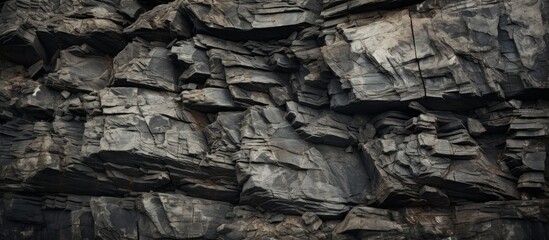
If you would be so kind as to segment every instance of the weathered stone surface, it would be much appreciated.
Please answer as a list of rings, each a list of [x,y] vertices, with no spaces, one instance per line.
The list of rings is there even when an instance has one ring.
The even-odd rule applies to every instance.
[[[150,41],[159,41],[170,42],[174,39],[180,37],[188,37],[192,36],[192,29],[189,25],[188,20],[181,14],[183,10],[181,1],[177,0],[167,4],[162,4],[155,7],[151,10],[142,14],[129,26],[125,28],[123,33],[131,37],[139,36]]]
[[[492,202],[464,205],[445,210],[433,210],[417,208],[405,208],[397,210],[389,210],[360,206],[353,208],[343,220],[322,220],[310,213],[299,215],[283,215],[269,212],[261,213],[249,206],[233,207],[227,203],[198,199],[177,194],[147,193],[133,197],[123,198],[56,195],[28,196],[17,194],[2,194],[0,201],[0,209],[3,226],[0,230],[0,236],[5,238],[26,239],[54,238],[59,239],[91,239],[95,238],[106,239],[161,239],[165,238],[182,239],[254,239],[258,238],[317,239],[403,239],[442,239],[446,238],[469,239],[498,239],[506,237],[515,237],[519,239],[543,239],[547,237],[547,200]]]
[[[177,70],[169,56],[169,50],[162,46],[156,46],[148,44],[147,42],[138,40],[128,44],[113,60],[114,76],[114,86],[134,86],[157,89],[169,91],[176,91],[177,81]]]
[[[241,195],[241,203],[253,205],[266,209],[288,213],[296,213],[313,212],[323,216],[337,216],[348,210],[348,204],[357,203],[363,200],[367,188],[368,178],[363,174],[365,170],[361,161],[356,153],[347,153],[341,148],[318,145],[316,147],[302,140],[285,119],[281,111],[273,107],[252,107],[244,113],[241,128],[241,151],[236,153],[234,157],[237,162],[238,180],[243,187]]]
[[[522,191],[528,195],[538,196],[543,195],[546,188],[545,180],[547,161],[547,146],[546,142],[549,136],[549,123],[547,120],[547,110],[549,106],[547,102],[542,100],[536,101],[529,101],[509,100],[511,101],[499,103],[487,108],[477,109],[476,113],[486,126],[490,126],[492,131],[498,131],[505,130],[507,136],[500,136],[500,144],[503,148],[502,154],[498,161],[508,169],[514,176],[518,178],[517,187]]]
[[[477,100],[468,106],[458,103],[463,99],[489,98],[493,99],[506,98],[527,93],[534,89],[542,90],[547,88],[546,84],[549,75],[547,71],[547,54],[544,37],[547,33],[542,19],[544,5],[539,1],[535,1],[527,7],[521,8],[517,6],[521,1],[481,3],[474,1],[465,1],[455,4],[427,1],[410,10],[396,10],[380,14],[368,13],[351,15],[353,20],[329,21],[325,22],[325,28],[334,27],[341,31],[341,36],[336,36],[322,48],[325,60],[340,79],[335,83],[339,89],[333,92],[331,107],[342,108],[355,104],[361,106],[366,103],[385,103],[427,98],[439,99],[435,101],[424,101],[429,105],[440,109],[463,108],[470,108],[483,104]],[[529,21],[533,24],[516,25],[511,22]],[[529,45],[529,51],[521,48],[525,45]],[[528,38],[532,43],[521,43]],[[518,9],[525,14],[517,14]],[[452,104],[440,104],[448,101]]]
[[[204,111],[214,111],[214,112],[226,110],[232,110],[236,109],[235,103],[234,103],[229,90],[221,88],[205,88],[199,89],[186,91],[182,91],[181,96],[184,105]]]
[[[180,195],[176,195],[152,193],[148,193],[141,196],[137,201],[137,207],[139,215],[138,222],[141,237],[153,239],[167,238],[180,239],[194,239],[198,238],[207,239],[215,239],[217,227],[226,222],[225,218],[228,212],[232,210],[232,206],[230,204],[193,198]]]
[[[90,92],[102,89],[106,87],[110,84],[112,77],[112,61],[109,57],[86,45],[81,46],[73,46],[61,51],[59,59],[57,61],[54,71],[45,77],[45,84],[57,88],[72,91]]]
[[[351,210],[344,220],[335,227],[334,232],[335,239],[441,239],[498,239],[508,237],[515,237],[519,239],[547,238],[547,231],[543,228],[547,227],[546,211],[547,200],[525,201],[491,202],[458,206],[449,211],[433,210],[414,208],[403,209],[396,211],[366,207],[356,207]],[[505,207],[506,211],[499,211]]]
[[[232,210],[232,205],[225,203],[189,197],[178,194],[152,193],[148,193],[137,196],[125,198],[48,195],[38,197],[10,194],[4,194],[1,199],[0,212],[2,212],[2,224],[11,228],[0,228],[0,236],[10,238],[27,238],[38,239],[42,238],[69,239],[161,239],[169,238],[176,239],[216,239],[218,227],[229,220],[225,218]],[[23,230],[19,232],[11,231],[17,229]]]
[[[297,215],[286,215],[270,213],[261,213],[254,209],[247,206],[235,207],[233,211],[235,218],[233,222],[221,225],[218,229],[219,239],[229,240],[246,239],[271,238],[298,239],[325,239],[330,237],[332,231],[336,224],[335,221],[324,222],[314,214],[310,213],[306,213],[301,216]]]
[[[322,111],[299,105],[294,102],[287,102],[286,105],[288,113],[287,113],[286,117],[291,123],[294,128],[296,128],[296,132],[304,139],[314,143],[332,145],[340,147],[346,147],[353,144],[356,144],[360,128],[367,124],[366,118],[359,116],[353,117],[329,111]]]
[[[231,39],[268,39],[285,37],[293,31],[297,30],[301,27],[314,24],[319,17],[319,14],[322,7],[320,2],[316,0],[294,1],[281,0],[269,3],[239,0],[235,1],[218,2],[210,0],[186,0],[185,5],[186,9],[193,22],[196,29],[201,32],[205,32]]]
[[[209,58],[205,51],[196,47],[195,43],[191,41],[177,41],[170,51],[171,53],[176,56],[177,60],[181,62],[187,66],[187,69],[179,76],[179,80],[183,83],[192,82],[202,83],[206,80],[211,76]]]
[[[141,8],[140,4],[132,0],[101,2],[46,1],[26,0],[10,0],[5,3],[0,16],[0,38],[2,53],[4,57],[17,63],[29,66],[39,61],[48,64],[60,46],[64,47],[75,45],[87,44],[106,53],[114,54],[124,48],[126,42],[122,36],[123,25],[129,24],[131,19]],[[120,12],[116,9],[123,8]]]
[[[529,201],[491,202],[480,204],[474,204],[455,207],[454,213],[455,221],[455,229],[456,237],[460,239],[499,239],[507,237],[521,239],[547,239],[549,235],[547,231],[547,200],[532,200]],[[500,209],[507,209],[501,212]]]
[[[2,163],[1,188],[6,191],[28,191],[51,192],[62,192],[78,194],[106,194],[114,192],[114,185],[101,174],[95,172],[88,166],[81,161],[82,136],[84,128],[84,122],[77,120],[64,120],[57,118],[51,123],[42,121],[32,122],[22,119],[14,119],[2,125],[1,130],[2,137],[0,138]]]
[[[0,239],[404,239],[548,239],[549,158],[549,66],[549,3],[544,0],[407,0],[286,0],[264,1],[236,0],[107,0],[97,1],[37,0],[0,0]]]
[[[29,114],[40,119],[50,119],[59,104],[60,105],[63,100],[62,95],[58,92],[25,76],[25,69],[21,66],[6,66],[6,68],[1,75],[3,82],[0,92],[0,111],[3,113],[1,119],[6,120],[10,120],[16,115]]]
[[[425,185],[439,188],[454,201],[466,200],[477,201],[512,199],[517,199],[519,194],[509,175],[505,173],[494,163],[487,158],[475,140],[469,133],[466,124],[461,116],[442,112],[425,112],[414,118],[405,114],[382,114],[373,119],[375,125],[379,132],[374,140],[369,141],[361,146],[369,164],[369,174],[374,185],[375,202],[386,206],[419,202],[418,196],[421,188]],[[398,128],[399,132],[384,128]]]
[[[135,88],[111,88],[100,91],[99,96],[102,114],[94,117],[86,122],[82,152],[87,162],[99,171],[104,171],[111,180],[115,182],[119,191],[147,191],[155,189],[181,189],[192,195],[199,195],[206,198],[234,201],[237,189],[234,183],[225,179],[234,179],[234,166],[229,167],[229,171],[225,170],[228,166],[218,166],[205,160],[209,148],[201,128],[207,125],[207,121],[203,115],[193,112],[185,111],[174,95],[155,91]],[[224,171],[223,175],[218,175],[219,171]]]

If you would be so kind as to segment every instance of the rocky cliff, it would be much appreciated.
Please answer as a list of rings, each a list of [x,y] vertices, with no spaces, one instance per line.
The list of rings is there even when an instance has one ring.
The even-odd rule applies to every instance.
[[[0,239],[462,239],[549,239],[549,97],[549,2],[545,0],[209,0],[142,1],[136,0],[1,0],[0,27]]]

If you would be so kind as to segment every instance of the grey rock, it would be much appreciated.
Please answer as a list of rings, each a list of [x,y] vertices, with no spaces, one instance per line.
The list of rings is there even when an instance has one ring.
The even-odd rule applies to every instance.
[[[232,209],[231,205],[226,203],[193,198],[177,194],[151,193],[146,193],[134,198],[113,198],[103,197],[91,199],[90,206],[94,222],[95,236],[104,239],[162,239],[166,238],[181,239],[215,239],[217,235],[216,230],[218,226],[226,222],[225,215]]]
[[[170,42],[174,39],[180,37],[184,37],[186,38],[192,36],[192,30],[187,19],[182,14],[183,11],[182,6],[182,1],[178,0],[170,3],[158,5],[151,10],[142,14],[129,26],[124,29],[123,33],[131,37],[140,37],[150,41],[159,41]]]
[[[128,44],[113,60],[114,76],[114,86],[134,86],[171,91],[176,91],[177,81],[177,72],[176,67],[169,56],[169,50],[164,47],[151,45],[144,41],[139,40]]]
[[[506,129],[506,136],[502,137],[504,148],[498,161],[507,168],[514,176],[518,178],[518,188],[526,193],[538,196],[544,192],[545,187],[544,178],[546,166],[547,153],[546,146],[543,139],[547,139],[548,135],[547,109],[549,106],[547,102],[542,100],[536,101],[527,101],[511,100],[507,102],[502,102],[491,107],[479,109],[476,112],[483,123],[491,127],[495,131],[502,129]]]
[[[323,222],[322,221],[316,214],[312,213],[304,213],[302,216],[302,218],[305,224],[314,230],[318,230],[320,226],[321,226]]]
[[[398,133],[394,130],[378,133],[379,138],[365,143],[362,147],[363,152],[369,163],[369,174],[375,184],[373,190],[376,204],[388,205],[418,202],[418,195],[424,185],[441,188],[452,199],[463,199],[474,201],[517,199],[519,194],[509,175],[505,173],[482,153],[478,144],[469,134],[464,120],[460,120],[459,116],[441,112],[433,113],[426,112],[408,119],[388,119],[386,114],[373,118],[374,124],[379,131],[386,127],[397,127],[403,132]]]
[[[148,193],[142,195],[136,200],[138,212],[139,237],[146,239],[161,239],[165,238],[182,239],[216,239],[217,234],[216,230],[222,224],[228,222],[225,218],[228,212],[232,210],[232,206],[226,203],[187,197],[182,195],[157,193]]]
[[[74,91],[90,92],[99,90],[109,86],[112,79],[113,72],[112,65],[112,59],[109,57],[104,55],[87,45],[83,45],[81,46],[73,46],[60,52],[60,56],[56,64],[54,71],[45,77],[45,84],[52,87],[65,90]]]
[[[55,9],[56,14],[51,16],[47,23],[47,27],[52,31],[43,32],[38,32],[48,38],[52,38],[57,42],[66,46],[83,44],[84,43],[109,54],[114,54],[122,49],[126,42],[122,35],[123,26],[129,22],[127,18],[116,10],[120,6],[115,2],[107,3],[95,2],[88,4],[65,2],[60,2],[59,8]],[[40,31],[40,26],[36,29]]]
[[[41,61],[48,66],[59,47],[65,48],[66,46],[87,44],[108,54],[115,54],[125,46],[125,41],[122,35],[123,25],[129,24],[129,20],[125,15],[118,12],[117,8],[125,7],[124,12],[129,15],[133,15],[141,9],[140,5],[132,0],[101,2],[80,2],[58,1],[12,0],[5,3],[0,17],[2,24],[0,31],[1,47],[5,57],[17,63],[29,66]],[[28,57],[20,57],[24,55]]]
[[[476,239],[485,238],[496,239],[504,237],[514,237],[522,239],[537,238],[547,238],[547,234],[544,229],[546,226],[546,220],[542,216],[547,214],[545,208],[547,200],[535,200],[531,201],[490,202],[482,204],[473,204],[455,207],[455,231],[458,239]],[[500,223],[505,222],[505,228],[497,227],[498,222]],[[493,211],[497,209],[503,208],[508,209],[505,211]]]
[[[99,1],[33,0],[0,0],[0,235],[0,239],[402,239],[548,239],[549,107],[547,96],[549,85],[549,2],[542,0],[459,0],[298,0],[254,1],[174,0],[103,0]]]
[[[419,194],[420,198],[424,200],[429,204],[435,207],[445,208],[450,206],[450,202],[448,197],[444,192],[439,189],[433,187],[427,186],[423,186],[420,190]]]
[[[337,216],[349,209],[348,204],[362,201],[364,193],[367,189],[368,177],[363,174],[365,170],[362,163],[356,154],[345,153],[344,149],[319,145],[315,147],[301,139],[285,119],[281,111],[273,107],[252,107],[245,112],[241,127],[241,150],[232,157],[237,160],[237,178],[242,187],[240,203],[254,205],[265,209],[287,213],[297,213],[312,212],[322,216]],[[314,183],[317,187],[311,188],[305,186],[309,183]]]
[[[89,206],[90,198],[83,196],[66,195],[48,196],[34,196],[34,197],[16,194],[3,194],[1,198],[0,211],[2,213],[2,223],[3,227],[0,231],[0,236],[12,239],[39,239],[43,238],[64,239],[90,239],[94,238],[94,229],[93,218]]]
[[[300,32],[301,35],[296,40],[292,41],[290,48],[293,53],[300,62],[302,67],[300,71],[303,77],[304,83],[309,86],[322,89],[326,89],[330,81],[336,78],[328,65],[324,59],[321,49],[316,40],[317,39],[309,39],[310,35],[314,36],[319,34],[317,28],[312,27]]]
[[[445,210],[437,210],[417,208],[404,208],[397,210],[378,209],[362,206],[354,207],[343,220],[331,220],[323,221],[309,213],[302,215],[287,215],[280,221],[269,221],[278,215],[271,212],[261,213],[248,206],[233,207],[226,203],[193,198],[177,194],[149,193],[123,198],[78,196],[74,195],[54,195],[32,196],[3,193],[0,199],[0,209],[3,226],[0,230],[0,237],[19,238],[91,239],[95,238],[108,239],[161,239],[165,238],[184,239],[254,239],[259,238],[312,239],[399,239],[403,238],[414,239],[478,239],[482,238],[497,239],[508,236],[515,236],[521,239],[543,239],[546,234],[544,230],[547,226],[547,200],[492,202],[464,205]],[[312,223],[322,223],[316,231],[303,219],[315,219]],[[501,228],[503,223],[507,228]]]
[[[181,96],[184,105],[204,111],[214,111],[233,110],[238,109],[233,101],[231,93],[228,89],[218,88],[204,88],[200,89],[186,91],[182,91]]]
[[[371,13],[356,14],[342,19],[325,22],[325,28],[334,28],[340,31],[340,35],[334,34],[322,49],[325,61],[339,78],[336,82],[340,90],[332,92],[331,107],[353,111],[353,106],[377,105],[425,98],[435,100],[423,101],[431,107],[440,109],[459,108],[470,109],[483,104],[481,98],[498,99],[528,93],[531,88],[546,88],[539,84],[546,81],[548,74],[543,66],[548,63],[543,60],[547,51],[528,52],[515,47],[520,45],[526,35],[530,39],[538,39],[531,49],[542,49],[544,35],[541,3],[537,1],[522,11],[528,12],[528,17],[520,17],[513,12],[517,9],[518,0],[508,4],[498,1],[483,5],[477,5],[472,1],[465,1],[455,4],[426,1],[412,10],[396,10],[381,14]],[[537,23],[516,27],[509,23],[514,19],[519,22],[526,20]],[[532,69],[531,73],[521,74],[523,68]],[[471,100],[468,105],[460,104],[461,99]],[[338,6],[344,6],[355,3],[343,3]],[[524,33],[520,37],[512,34]],[[379,42],[384,42],[381,48]]]
[[[224,224],[218,227],[219,239],[229,240],[244,239],[251,239],[280,238],[296,240],[299,239],[328,239],[332,231],[336,224],[334,221],[323,223],[318,217],[314,218],[316,223],[322,223],[323,229],[314,229],[307,226],[304,222],[301,216],[295,215],[287,215],[279,221],[272,221],[270,220],[279,216],[269,212],[261,213],[247,206],[240,206],[234,208],[233,212],[235,216],[233,222]]]
[[[402,216],[396,211],[366,207],[355,207],[349,212],[344,220],[334,229],[334,233],[336,236],[345,234],[347,232],[356,232],[354,235],[355,239],[400,239],[405,237],[405,227],[402,221]],[[342,237],[341,239],[346,239]]]
[[[422,81],[418,65],[415,61],[416,55],[414,51],[413,31],[410,27],[411,21],[407,10],[391,12],[364,26],[357,26],[341,27],[343,37],[349,41],[337,40],[322,48],[322,52],[327,63],[338,77],[341,91],[332,93],[331,107],[338,108],[355,103],[402,101],[417,99],[425,95]],[[383,47],[378,46],[378,42],[383,42]]]
[[[246,108],[256,105],[264,106],[269,105],[274,105],[271,98],[269,94],[264,92],[247,90],[236,86],[229,86],[229,91],[234,101],[235,105]]]
[[[479,239],[483,238],[494,239],[511,236],[522,239],[537,238],[546,238],[546,233],[543,229],[547,224],[544,216],[545,212],[544,207],[548,202],[544,200],[537,201],[525,201],[520,203],[516,201],[500,202],[491,202],[458,206],[449,210],[430,210],[415,208],[400,209],[399,211],[372,208],[360,206],[353,208],[342,222],[337,225],[334,231],[334,239],[426,239]],[[525,209],[529,209],[527,213],[521,214]],[[497,209],[505,208],[504,213]],[[502,229],[500,224],[504,224],[506,228]]]
[[[136,88],[111,88],[103,90],[99,93],[102,114],[89,119],[86,123],[82,153],[89,164],[99,171],[105,171],[109,178],[116,183],[119,191],[146,191],[165,188],[172,189],[182,189],[190,195],[216,199],[232,200],[227,198],[226,192],[232,193],[235,187],[220,176],[218,180],[208,177],[219,169],[215,165],[211,166],[204,160],[209,149],[202,130],[208,123],[204,116],[195,112],[186,111],[176,99],[177,95]]]
[[[76,120],[67,121],[57,118],[51,123],[42,121],[32,122],[21,119],[15,119],[2,125],[1,130],[2,137],[0,141],[2,147],[1,156],[2,161],[1,188],[6,191],[30,191],[53,192],[60,191],[77,194],[105,194],[114,192],[114,185],[101,174],[95,172],[88,166],[82,162],[80,152],[82,144],[82,136],[84,128],[84,122]]]
[[[134,199],[123,199],[108,197],[98,197],[90,200],[90,207],[93,217],[95,234],[98,238],[107,239],[138,239],[139,235],[139,229],[137,223],[137,214],[135,210],[134,211],[135,205]]]
[[[14,113],[30,115],[39,119],[51,118],[55,110],[63,101],[61,94],[53,89],[50,88],[25,76],[24,69],[22,66],[12,66],[2,71],[2,77],[4,80],[0,94],[0,110],[12,113],[12,117],[5,117],[12,119]]]
[[[330,100],[327,89],[318,88],[311,86],[307,85],[303,72],[299,72],[291,75],[290,81],[290,85],[295,99],[298,103],[314,108],[322,108],[326,107],[330,104]]]
[[[319,110],[299,105],[294,102],[286,102],[287,112],[286,119],[291,122],[292,126],[296,128],[296,132],[304,139],[314,143],[331,145],[341,147],[346,147],[357,143],[357,136],[359,133],[359,128],[367,122],[366,118],[360,116],[352,117],[331,111]]]
[[[211,0],[186,0],[185,7],[194,24],[195,28],[200,32],[206,32],[218,36],[222,36],[229,39],[268,39],[285,37],[293,31],[297,30],[302,27],[314,24],[319,17],[320,10],[322,7],[319,1],[310,0],[294,2],[290,1],[279,1],[267,4],[259,2],[241,1],[235,1],[219,3]]]
[[[179,41],[170,49],[171,54],[176,56],[177,60],[181,62],[187,66],[187,67],[179,77],[179,79],[182,83],[193,82],[202,83],[211,76],[210,69],[210,65],[208,56],[204,50],[197,48],[193,41]]]

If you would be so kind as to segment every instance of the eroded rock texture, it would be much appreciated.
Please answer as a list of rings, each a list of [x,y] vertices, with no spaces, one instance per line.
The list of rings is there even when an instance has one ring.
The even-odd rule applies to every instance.
[[[542,0],[445,1],[437,0],[286,0],[268,1],[156,0],[69,1],[61,0],[1,0],[0,25],[0,239],[472,239],[549,239],[549,90],[549,2]]]

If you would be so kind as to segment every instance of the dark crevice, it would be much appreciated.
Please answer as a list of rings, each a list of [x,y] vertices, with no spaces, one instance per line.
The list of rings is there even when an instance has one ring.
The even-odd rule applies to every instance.
[[[424,91],[424,97],[427,97],[427,91],[425,81],[422,75],[420,63],[420,61],[417,54],[417,49],[416,45],[415,32],[414,32],[412,16],[410,11],[408,11],[409,16],[410,20],[410,26],[412,33],[412,37],[414,48],[414,52],[416,60],[419,73],[420,76],[419,76],[422,82],[423,87]]]

